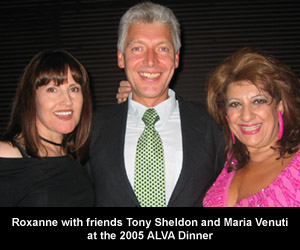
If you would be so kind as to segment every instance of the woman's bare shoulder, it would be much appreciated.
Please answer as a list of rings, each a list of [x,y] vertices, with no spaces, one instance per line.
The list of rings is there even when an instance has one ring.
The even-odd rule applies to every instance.
[[[9,142],[2,142],[1,140],[0,145],[0,157],[7,158],[18,158],[23,157],[18,149],[19,148],[13,147],[13,145]]]

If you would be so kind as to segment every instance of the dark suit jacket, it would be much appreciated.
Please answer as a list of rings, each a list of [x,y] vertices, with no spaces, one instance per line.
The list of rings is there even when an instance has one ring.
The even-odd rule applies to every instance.
[[[220,172],[224,165],[224,150],[223,135],[216,125],[214,121],[201,104],[196,104],[188,102],[177,96],[179,103],[179,107],[181,120],[183,147],[183,163],[182,170],[175,188],[171,196],[168,206],[178,206],[182,207],[201,206],[203,198],[207,190],[212,184]],[[125,207],[139,206],[137,199],[127,177],[124,160],[124,144],[128,104],[126,101],[125,103],[104,108],[94,113],[93,131],[91,144],[90,159],[87,168],[94,185],[95,193],[96,206]]]

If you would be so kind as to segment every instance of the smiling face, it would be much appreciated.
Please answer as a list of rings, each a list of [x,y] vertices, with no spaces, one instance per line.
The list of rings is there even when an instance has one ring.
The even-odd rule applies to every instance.
[[[80,84],[76,83],[71,74],[70,70],[68,69],[67,81],[60,85],[56,85],[52,80],[49,84],[38,87],[36,91],[36,122],[37,128],[39,135],[48,139],[58,138],[62,138],[63,135],[72,132],[75,128],[80,120],[83,103],[83,97]]]
[[[277,141],[279,131],[278,124],[278,119],[277,108],[282,112],[282,106],[281,102],[276,108],[275,102],[267,92],[260,90],[254,85],[246,81],[241,82],[235,82],[228,85],[227,92],[227,100],[226,107],[229,124],[230,129],[241,142],[246,145],[249,151],[253,148],[258,148],[269,147]]]
[[[118,64],[120,68],[124,68],[129,82],[130,82],[132,88],[133,100],[141,103],[148,107],[152,107],[167,99],[168,97],[168,90],[169,84],[173,76],[175,70],[179,64],[179,51],[175,53],[172,36],[169,26],[167,24],[155,23],[133,23],[129,28],[124,48],[124,54],[120,51],[118,51]]]

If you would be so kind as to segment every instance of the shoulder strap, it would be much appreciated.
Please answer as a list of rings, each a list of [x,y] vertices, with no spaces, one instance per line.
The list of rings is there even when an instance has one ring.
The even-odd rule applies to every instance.
[[[13,139],[13,141],[12,141],[14,146],[16,146],[20,152],[23,158],[29,158],[29,156],[26,151],[17,141]]]

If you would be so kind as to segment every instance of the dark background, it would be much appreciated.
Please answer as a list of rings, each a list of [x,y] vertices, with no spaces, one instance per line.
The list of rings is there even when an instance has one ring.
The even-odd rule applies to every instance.
[[[116,103],[115,97],[120,80],[125,79],[124,73],[117,65],[116,47],[118,23],[123,13],[130,7],[140,1],[102,0],[68,0],[64,1],[54,0],[12,0],[0,2],[0,135],[6,128],[13,99],[20,75],[29,61],[38,51],[51,48],[62,48],[67,50],[80,60],[87,69],[91,79],[93,95],[94,108]],[[251,46],[269,51],[277,58],[283,61],[291,67],[298,76],[300,75],[300,0],[272,0],[221,0],[196,0],[166,0],[155,2],[163,4],[171,8],[180,21],[182,30],[182,43],[180,67],[176,72],[171,86],[182,96],[189,100],[205,102],[207,77],[222,59],[244,46]]]

